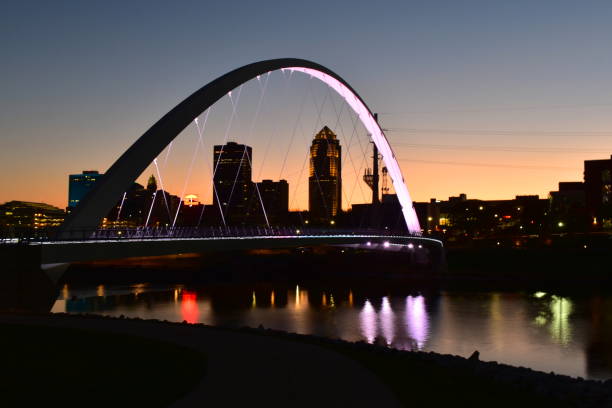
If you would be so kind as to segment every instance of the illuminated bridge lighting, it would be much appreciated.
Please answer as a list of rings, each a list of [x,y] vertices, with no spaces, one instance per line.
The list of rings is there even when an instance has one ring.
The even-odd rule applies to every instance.
[[[364,103],[344,84],[337,79],[325,73],[314,69],[301,67],[289,67],[288,70],[300,72],[304,73],[320,80],[334,90],[340,95],[359,117],[365,127],[375,143],[384,160],[399,201],[402,207],[402,211],[409,231],[415,234],[420,234],[421,230],[419,222],[415,211],[413,207],[412,200],[403,178],[402,173],[393,151],[377,122]]]

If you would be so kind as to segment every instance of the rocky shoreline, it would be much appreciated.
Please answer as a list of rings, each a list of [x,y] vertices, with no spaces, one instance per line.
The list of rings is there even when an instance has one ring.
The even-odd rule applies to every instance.
[[[552,373],[546,373],[523,367],[517,367],[495,362],[479,361],[477,351],[469,358],[452,355],[439,354],[434,352],[404,351],[364,342],[353,342],[310,335],[305,335],[264,328],[254,328],[246,327],[238,328],[211,326],[199,323],[193,324],[185,322],[179,323],[162,320],[103,316],[90,314],[85,314],[78,317],[91,319],[142,321],[165,325],[175,325],[187,326],[202,330],[222,330],[260,335],[312,344],[350,354],[354,352],[374,355],[378,358],[400,359],[406,364],[428,365],[437,369],[450,371],[459,376],[468,376],[506,386],[518,392],[532,393],[560,406],[592,408],[597,407],[612,407],[612,379],[605,381],[589,380]],[[75,316],[63,313],[58,315]]]

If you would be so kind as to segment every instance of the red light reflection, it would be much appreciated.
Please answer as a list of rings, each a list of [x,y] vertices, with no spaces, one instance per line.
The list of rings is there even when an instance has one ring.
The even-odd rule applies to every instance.
[[[182,291],[181,308],[181,313],[183,320],[189,323],[198,323],[199,319],[199,311],[197,301],[197,296],[196,292],[192,291]]]

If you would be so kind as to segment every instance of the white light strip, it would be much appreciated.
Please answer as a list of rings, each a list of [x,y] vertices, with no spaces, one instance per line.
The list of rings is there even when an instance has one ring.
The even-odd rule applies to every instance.
[[[398,240],[427,241],[434,242],[442,246],[442,241],[436,239],[430,238],[410,236],[390,236],[368,235],[346,235],[290,235],[268,236],[221,237],[208,237],[176,238],[171,237],[163,238],[149,238],[145,236],[141,238],[134,239],[126,238],[107,239],[80,241],[48,241],[32,242],[31,245],[53,245],[76,244],[116,243],[145,242],[191,241],[249,240],[291,239],[317,239],[342,238],[365,239]],[[405,246],[406,244],[389,243],[395,245]]]

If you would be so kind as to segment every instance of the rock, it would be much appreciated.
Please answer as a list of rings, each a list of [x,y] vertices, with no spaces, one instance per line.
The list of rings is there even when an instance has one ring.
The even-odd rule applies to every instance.
[[[477,350],[472,353],[472,354],[468,359],[468,361],[479,361],[479,356],[480,354],[478,350]]]

